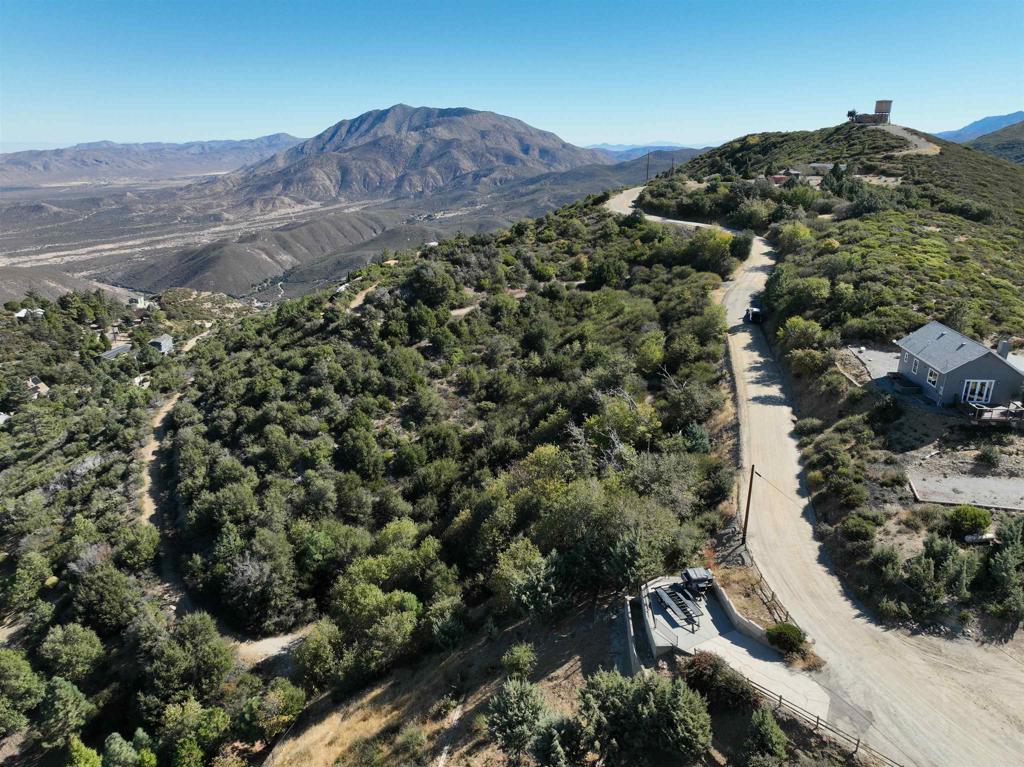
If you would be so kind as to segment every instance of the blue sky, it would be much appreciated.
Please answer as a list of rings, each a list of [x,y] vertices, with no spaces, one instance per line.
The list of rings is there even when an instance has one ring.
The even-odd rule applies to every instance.
[[[0,0],[0,139],[6,149],[70,144],[103,139],[122,141],[243,138],[281,131],[307,137],[346,117],[399,102],[433,106],[465,106],[513,115],[579,144],[672,141],[687,144],[715,143],[747,132],[813,128],[840,122],[849,108],[870,109],[876,97],[894,99],[894,121],[929,131],[957,128],[977,118],[1024,109],[1024,0],[933,1],[889,0],[618,2],[360,2],[189,0],[80,1]]]

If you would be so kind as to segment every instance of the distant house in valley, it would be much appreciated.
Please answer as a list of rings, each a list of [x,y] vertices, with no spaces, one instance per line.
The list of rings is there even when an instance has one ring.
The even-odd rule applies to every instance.
[[[116,345],[109,350],[104,352],[100,356],[104,359],[114,359],[124,354],[129,353],[132,349],[132,345],[129,343],[122,343],[124,344]]]
[[[173,338],[168,334],[162,334],[149,340],[148,345],[156,349],[162,354],[166,355],[173,350]]]
[[[45,311],[40,308],[23,308],[14,313],[14,315],[17,320],[24,321],[40,319],[45,315]]]
[[[835,167],[836,163],[830,162],[814,162],[807,165],[812,174],[824,176],[828,174]],[[840,170],[845,171],[848,166],[844,163],[839,163]]]
[[[148,308],[149,303],[145,297],[139,296],[141,297],[133,297],[129,298],[128,303],[129,308],[132,309],[144,310]]]
[[[1009,343],[1004,341],[994,350],[934,320],[896,342],[901,350],[898,371],[902,376],[920,386],[925,396],[941,405],[972,404],[992,407],[1005,406],[1021,399],[1024,385],[1024,366],[1019,366],[1014,355],[1011,359]]]
[[[29,392],[30,399],[35,400],[41,396],[46,397],[50,389],[41,379],[36,376],[31,376],[26,380],[25,385]]]

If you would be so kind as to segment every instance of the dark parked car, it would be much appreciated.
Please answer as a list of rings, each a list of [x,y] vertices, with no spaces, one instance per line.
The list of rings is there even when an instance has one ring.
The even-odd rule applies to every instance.
[[[744,322],[759,323],[763,322],[764,314],[760,308],[754,307],[748,307],[744,315]]]

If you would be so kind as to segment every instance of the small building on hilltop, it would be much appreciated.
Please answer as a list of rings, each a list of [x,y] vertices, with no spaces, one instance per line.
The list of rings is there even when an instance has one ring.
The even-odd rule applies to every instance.
[[[892,105],[892,100],[877,100],[875,103],[874,113],[870,114],[866,113],[858,113],[852,109],[848,114],[849,119],[856,124],[866,124],[870,125],[887,124],[890,122],[890,118]]]
[[[898,373],[919,386],[926,397],[941,405],[968,404],[984,406],[1007,406],[1021,399],[1024,385],[1024,369],[1018,366],[1009,353],[1009,343],[1004,341],[994,350],[934,320],[896,342],[901,350]]]
[[[154,348],[162,354],[166,355],[173,350],[173,339],[171,335],[167,334],[162,334],[149,340],[148,345]]]

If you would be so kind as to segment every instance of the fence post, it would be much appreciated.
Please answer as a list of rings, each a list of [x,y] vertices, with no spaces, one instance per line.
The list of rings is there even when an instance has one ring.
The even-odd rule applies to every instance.
[[[781,708],[783,705],[783,698],[782,694],[779,694],[778,699],[779,697],[779,707]]]
[[[813,729],[817,730],[820,726],[820,715],[816,715],[815,720],[815,728]]]

